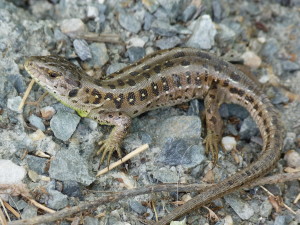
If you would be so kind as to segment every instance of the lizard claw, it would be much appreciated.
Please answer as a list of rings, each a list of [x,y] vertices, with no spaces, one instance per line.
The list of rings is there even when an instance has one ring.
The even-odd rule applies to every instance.
[[[109,166],[111,158],[113,152],[117,151],[118,157],[122,158],[121,151],[119,144],[118,144],[114,142],[110,141],[110,139],[105,139],[107,140],[101,141],[99,142],[100,148],[97,152],[96,155],[98,155],[102,154],[100,161],[100,163],[101,165],[104,161],[107,154],[107,163]]]
[[[208,132],[206,138],[204,139],[205,147],[206,151],[205,149],[206,154],[212,153],[212,157],[213,165],[216,165],[218,159],[218,155],[219,149],[218,149],[220,137],[216,134],[213,132]]]

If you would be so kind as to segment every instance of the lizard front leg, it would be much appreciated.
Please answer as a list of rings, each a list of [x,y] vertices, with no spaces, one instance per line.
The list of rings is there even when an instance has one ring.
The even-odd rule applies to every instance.
[[[218,159],[219,144],[221,143],[222,133],[223,123],[221,117],[219,113],[219,106],[221,105],[222,101],[224,98],[218,89],[210,89],[204,99],[205,113],[206,123],[207,133],[206,137],[204,141],[206,146],[206,153],[211,153],[212,155],[212,160],[214,165],[215,165]]]
[[[89,114],[88,117],[93,119],[97,121],[99,124],[104,125],[110,125],[114,126],[108,138],[105,140],[99,142],[100,148],[97,152],[96,154],[99,155],[102,153],[100,164],[102,164],[107,154],[108,154],[107,158],[108,166],[109,164],[113,153],[115,150],[120,158],[121,158],[121,149],[120,147],[122,142],[124,138],[127,134],[131,123],[131,119],[129,116],[122,112],[100,112],[92,110]]]

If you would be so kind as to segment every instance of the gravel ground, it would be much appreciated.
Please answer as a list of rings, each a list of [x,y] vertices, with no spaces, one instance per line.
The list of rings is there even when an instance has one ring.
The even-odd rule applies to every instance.
[[[235,63],[243,63],[253,73],[275,106],[281,112],[286,130],[285,144],[282,157],[273,173],[282,172],[286,167],[300,169],[300,135],[300,101],[292,101],[285,90],[300,95],[300,0],[243,1],[239,0],[144,0],[140,1],[102,0],[56,0],[42,1],[0,0],[0,119],[0,185],[7,184],[25,183],[37,201],[55,210],[78,204],[78,200],[92,200],[106,191],[115,191],[154,184],[171,182],[198,183],[204,178],[208,182],[217,182],[256,159],[261,145],[261,140],[257,127],[245,109],[235,105],[222,105],[220,111],[224,120],[224,136],[232,137],[229,142],[237,143],[238,152],[220,152],[218,166],[213,169],[209,156],[205,155],[201,139],[202,125],[198,116],[203,110],[203,101],[194,101],[180,106],[148,112],[135,119],[123,146],[126,153],[145,143],[150,143],[150,149],[132,159],[122,167],[96,178],[99,159],[93,156],[99,140],[109,134],[109,129],[89,119],[81,118],[72,110],[59,103],[51,96],[47,96],[38,106],[26,105],[22,112],[17,109],[30,79],[23,66],[26,56],[58,54],[81,66],[93,77],[100,78],[112,73],[154,51],[180,46],[199,48],[213,53]],[[265,187],[274,194],[281,196],[284,203],[293,209],[297,214],[283,208],[278,211],[272,205],[266,193],[259,188],[245,189],[212,202],[209,206],[219,218],[218,223],[209,217],[206,209],[197,210],[186,217],[187,224],[258,224],[295,225],[300,223],[300,203],[293,202],[300,191],[299,180]],[[83,215],[76,215],[81,224],[141,224],[139,218],[154,219],[154,212],[150,202],[155,201],[157,216],[162,216],[175,207],[171,202],[189,199],[194,193],[188,194],[172,192],[140,196],[100,206],[95,210]],[[0,195],[0,197],[19,210],[23,218],[31,218],[41,213],[21,196]],[[35,101],[45,92],[36,84],[28,97],[28,101]],[[274,74],[284,88],[271,85]],[[106,41],[99,43],[99,32]],[[72,224],[69,220],[61,224]],[[11,214],[11,219],[17,219]]]

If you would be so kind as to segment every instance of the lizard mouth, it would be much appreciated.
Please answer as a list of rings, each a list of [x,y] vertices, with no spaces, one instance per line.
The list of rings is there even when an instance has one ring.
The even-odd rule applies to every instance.
[[[30,57],[25,61],[24,66],[29,75],[35,80],[39,80],[38,79],[41,75],[40,71],[38,69],[37,65],[35,65],[33,58],[34,57]]]

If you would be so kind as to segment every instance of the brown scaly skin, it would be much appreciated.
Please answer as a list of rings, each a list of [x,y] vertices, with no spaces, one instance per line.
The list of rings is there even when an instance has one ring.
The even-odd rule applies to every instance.
[[[257,124],[264,142],[262,153],[257,160],[239,172],[204,191],[182,206],[178,207],[160,221],[154,224],[159,225],[164,225],[194,209],[237,189],[269,171],[275,164],[279,158],[282,147],[283,132],[279,118],[275,109],[267,98],[251,79],[231,64],[226,62],[215,56],[195,49],[183,48],[175,48],[175,49],[158,51],[111,75],[105,80],[94,80],[87,76],[85,72],[65,59],[57,56],[40,56],[28,58],[25,64],[26,70],[36,81],[62,103],[76,110],[81,116],[92,118],[101,124],[114,125],[114,128],[107,140],[100,142],[101,146],[99,151],[102,155],[101,163],[108,153],[108,163],[112,153],[116,150],[120,157],[120,144],[126,135],[131,122],[131,118],[147,111],[167,106],[171,106],[197,98],[204,99],[207,129],[206,150],[212,152],[213,160],[217,160],[218,146],[222,133],[222,122],[218,110],[221,103],[228,102],[238,104],[246,108]]]

